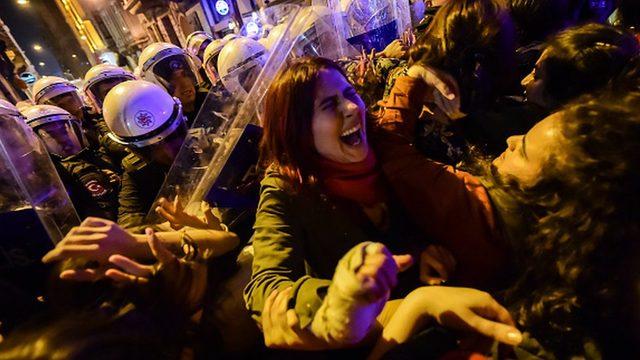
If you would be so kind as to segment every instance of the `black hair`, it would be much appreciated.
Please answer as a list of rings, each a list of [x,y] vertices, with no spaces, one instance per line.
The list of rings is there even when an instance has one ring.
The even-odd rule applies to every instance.
[[[584,94],[590,93],[606,86],[610,81],[618,76],[639,53],[640,46],[634,35],[622,29],[600,24],[592,23],[585,25],[567,29],[550,40],[542,61],[542,73],[538,74],[544,80],[544,95],[546,100],[552,107],[556,107]]]

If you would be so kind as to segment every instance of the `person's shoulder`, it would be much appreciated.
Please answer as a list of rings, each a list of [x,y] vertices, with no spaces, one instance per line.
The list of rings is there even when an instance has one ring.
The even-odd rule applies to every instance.
[[[286,192],[286,190],[289,186],[287,181],[284,176],[280,173],[276,167],[272,165],[268,167],[265,171],[264,176],[261,181],[261,188],[263,191],[268,190],[280,192]]]
[[[131,153],[126,156],[122,161],[122,166],[125,172],[132,173],[143,169],[149,164],[141,158],[135,154]]]

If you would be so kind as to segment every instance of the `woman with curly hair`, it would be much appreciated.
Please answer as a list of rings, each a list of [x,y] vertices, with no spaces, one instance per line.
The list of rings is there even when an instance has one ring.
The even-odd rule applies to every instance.
[[[583,99],[542,120],[523,136],[509,137],[508,148],[478,177],[429,160],[419,153],[412,144],[417,118],[433,81],[433,70],[414,66],[409,72],[413,77],[402,78],[384,105],[385,110],[378,123],[381,130],[373,139],[384,173],[412,218],[434,237],[445,240],[445,246],[456,248],[447,242],[470,241],[470,238],[458,239],[447,235],[448,227],[461,227],[481,222],[501,235],[510,246],[512,253],[511,271],[514,279],[505,296],[517,322],[530,335],[521,347],[544,358],[569,358],[576,356],[618,358],[637,358],[638,354],[638,278],[637,273],[639,222],[640,171],[637,165],[640,160],[640,118],[636,112],[640,102],[640,92],[631,92]],[[420,302],[414,300],[399,309],[383,334],[382,346],[405,341],[410,335],[403,331],[421,308]],[[488,197],[487,210],[496,217],[488,218],[479,212],[465,212],[469,215],[463,222],[453,223],[460,211]],[[475,247],[469,251],[482,253],[484,249]]]

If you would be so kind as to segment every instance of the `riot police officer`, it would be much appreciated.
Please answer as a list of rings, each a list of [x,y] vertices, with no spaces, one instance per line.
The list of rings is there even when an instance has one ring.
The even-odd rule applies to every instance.
[[[127,148],[119,144],[108,137],[108,128],[101,117],[103,101],[106,95],[113,87],[122,82],[130,80],[135,80],[135,76],[130,72],[120,67],[109,64],[98,64],[89,69],[85,75],[83,89],[85,96],[96,114],[100,115],[100,123],[103,124],[100,142],[105,151],[112,159],[118,166],[126,155],[130,154]]]
[[[210,88],[211,84],[208,80],[203,68],[202,65],[204,58],[204,53],[206,48],[214,39],[210,35],[203,31],[195,31],[188,36],[186,40],[186,45],[184,49],[195,61],[202,83],[202,87]]]
[[[179,99],[189,127],[192,125],[208,93],[207,89],[199,84],[201,82],[198,69],[192,58],[182,49],[170,43],[157,42],[151,44],[144,49],[139,58],[138,68],[142,79],[164,87],[169,94]]]
[[[183,142],[187,132],[185,119],[180,101],[172,97],[161,86],[142,80],[120,83],[108,93],[105,99],[103,109],[105,121],[111,131],[110,135],[113,140],[129,148],[133,153],[123,160],[124,172],[119,204],[118,223],[127,228],[143,225],[144,218],[149,211],[161,187],[165,177]]]
[[[34,83],[32,91],[34,95],[35,103],[39,105],[52,105],[64,109],[82,123],[82,130],[88,142],[88,146],[96,150],[103,146],[104,152],[109,153],[114,146],[110,140],[106,137],[108,129],[100,115],[92,112],[88,106],[84,103],[78,91],[78,88],[69,81],[63,78],[54,76],[45,76]]]
[[[118,168],[103,152],[87,147],[80,122],[66,110],[50,105],[34,105],[24,111],[27,123],[41,139],[51,156],[70,197],[81,217],[94,216],[110,219],[116,219],[118,204],[118,194],[120,187],[120,177],[117,173]]]

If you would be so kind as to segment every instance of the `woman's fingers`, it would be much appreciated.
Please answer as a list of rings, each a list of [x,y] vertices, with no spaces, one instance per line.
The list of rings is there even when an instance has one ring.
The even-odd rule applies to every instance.
[[[174,213],[168,211],[165,207],[161,206],[159,206],[155,209],[157,213],[168,221],[172,223],[174,223],[178,222],[177,218],[174,215]]]
[[[161,244],[154,231],[150,228],[146,228],[145,231],[147,238],[148,243],[153,254],[159,262],[163,265],[168,265],[176,261],[176,257],[165,247]]]
[[[447,270],[442,263],[432,256],[432,255],[425,251],[421,255],[420,277],[421,281],[427,284],[432,285],[436,285],[440,284],[444,280],[449,280],[449,275]]]
[[[443,263],[446,269],[448,269],[448,273],[450,273],[456,268],[456,263],[455,259],[451,253],[445,248],[441,246],[437,245],[433,245],[433,253],[438,260]]]
[[[509,325],[484,318],[470,311],[463,316],[467,317],[466,322],[471,329],[481,334],[499,341],[500,342],[511,345],[518,345],[522,340],[522,334],[514,327]],[[497,312],[499,310],[493,309]]]
[[[93,269],[73,269],[71,270],[66,270],[60,273],[59,277],[62,279],[83,282],[91,282],[96,281],[102,276],[97,270]]]
[[[272,327],[271,315],[272,313],[273,304],[278,294],[278,290],[276,289],[271,292],[265,301],[264,306],[262,312],[262,322],[263,332],[265,333],[265,337],[270,336]]]
[[[109,262],[119,267],[128,273],[134,275],[134,276],[149,277],[152,275],[152,266],[142,265],[124,256],[120,255],[113,255],[109,258]]]
[[[403,255],[393,255],[393,258],[398,268],[398,272],[403,272],[409,268],[413,265],[413,257],[410,255],[407,254]]]
[[[118,283],[125,284],[146,284],[150,281],[146,278],[133,275],[125,273],[117,269],[110,269],[105,272],[105,275],[114,281]]]

